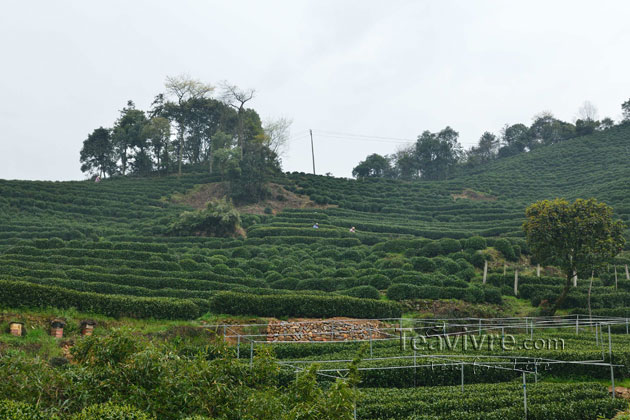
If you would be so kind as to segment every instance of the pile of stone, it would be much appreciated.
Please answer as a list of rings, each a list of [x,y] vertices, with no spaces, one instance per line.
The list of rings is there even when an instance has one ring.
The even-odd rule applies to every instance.
[[[352,319],[334,319],[322,321],[320,320],[304,321],[270,321],[267,328],[267,341],[338,341],[365,340],[381,338],[383,336],[380,331],[381,325],[380,321]]]

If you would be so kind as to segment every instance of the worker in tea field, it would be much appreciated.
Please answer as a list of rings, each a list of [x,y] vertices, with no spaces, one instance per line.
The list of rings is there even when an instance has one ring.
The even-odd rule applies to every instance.
[[[355,233],[356,231],[355,227],[353,226],[352,226],[349,231],[351,233]]]
[[[314,229],[318,229],[319,227],[318,223],[316,221],[313,226]]]

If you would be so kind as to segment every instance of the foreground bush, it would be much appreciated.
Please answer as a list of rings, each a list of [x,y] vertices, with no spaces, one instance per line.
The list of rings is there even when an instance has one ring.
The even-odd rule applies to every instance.
[[[352,377],[349,383],[340,380],[323,389],[317,386],[315,369],[308,369],[296,377],[293,371],[289,387],[280,386],[281,368],[264,349],[257,353],[250,365],[250,359],[238,360],[233,349],[219,341],[209,344],[207,340],[197,341],[192,337],[169,341],[139,337],[127,330],[115,330],[111,335],[89,337],[78,341],[72,350],[74,363],[58,368],[41,359],[16,352],[0,357],[0,420],[142,420],[216,419],[227,420],[293,420],[297,419],[352,420],[354,394]]]

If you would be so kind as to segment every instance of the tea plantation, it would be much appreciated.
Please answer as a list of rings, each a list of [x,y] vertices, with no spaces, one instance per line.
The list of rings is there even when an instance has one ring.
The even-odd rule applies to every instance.
[[[313,203],[305,207],[241,215],[244,237],[171,236],[168,226],[190,207],[172,197],[188,194],[196,186],[219,182],[218,178],[193,170],[178,176],[116,177],[102,181],[54,182],[0,180],[0,301],[6,311],[74,310],[111,319],[136,319],[192,321],[203,317],[352,318],[379,319],[427,315],[416,304],[446,301],[496,313],[509,313],[520,304],[520,315],[535,315],[537,306],[560,295],[564,278],[554,267],[544,267],[538,276],[522,231],[525,207],[537,200],[560,197],[569,199],[594,197],[612,206],[618,219],[630,221],[630,128],[627,124],[469,169],[461,168],[456,177],[445,181],[355,180],[295,173],[280,175],[274,182],[290,193],[309,198]],[[225,350],[204,350],[203,363],[191,355],[203,347],[153,348],[151,356],[130,343],[129,365],[73,368],[62,374],[43,364],[36,368],[53,378],[57,388],[36,399],[28,388],[18,402],[0,401],[0,412],[6,419],[17,412],[33,411],[32,418],[88,418],[99,410],[111,410],[79,399],[97,396],[95,404],[110,401],[97,392],[99,380],[106,384],[122,405],[110,409],[128,411],[115,418],[183,418],[201,413],[214,418],[198,391],[214,382],[191,374],[195,408],[153,403],[161,399],[156,390],[168,382],[141,387],[117,388],[120,377],[135,385],[129,375],[141,366],[161,372],[195,369],[195,363],[220,376],[209,361]],[[360,375],[360,394],[356,417],[364,419],[523,419],[521,376],[502,370],[466,371],[467,392],[460,396],[458,369],[426,375],[410,368],[397,370],[363,370]],[[547,376],[555,381],[530,384],[529,419],[583,419],[610,418],[627,404],[610,398],[604,385],[610,373],[605,369],[569,364],[549,367]],[[589,302],[593,315],[630,317],[630,282],[625,271],[630,259],[627,249],[591,279],[580,278],[561,307],[562,313],[587,314]],[[273,346],[277,360],[352,360],[362,346],[348,343],[311,345],[285,344]],[[569,351],[551,355],[543,350],[527,355],[541,359],[586,360],[610,359],[600,336],[595,347],[591,330],[578,337],[563,332]],[[239,403],[254,410],[257,403],[246,396],[260,385],[245,379],[248,361],[233,359],[224,367],[244,394],[223,418],[257,418],[238,414]],[[630,376],[630,338],[617,328],[611,348],[618,379]],[[377,357],[408,356],[395,342],[374,343],[374,355],[362,367],[380,367]],[[275,371],[273,378],[261,358],[255,373],[276,386],[296,379]],[[61,396],[75,381],[85,387],[85,394],[63,404]],[[17,362],[35,369],[32,364],[11,353],[12,359],[0,358],[5,367]],[[276,407],[291,408],[278,392]],[[485,284],[482,279],[485,264],[489,267]],[[273,200],[283,202],[287,198],[279,193]],[[142,411],[123,407],[130,402]],[[342,369],[349,363],[340,363],[330,367]],[[122,348],[111,343],[113,354]],[[515,270],[519,273],[515,297]],[[351,401],[339,391],[340,400]],[[487,351],[488,358],[500,355]],[[134,395],[133,401],[120,396]]]

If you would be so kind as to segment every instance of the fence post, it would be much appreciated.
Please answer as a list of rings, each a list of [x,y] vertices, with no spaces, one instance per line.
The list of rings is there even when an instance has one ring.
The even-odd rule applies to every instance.
[[[241,358],[240,357],[240,334],[237,334],[237,359]]]
[[[628,318],[625,319],[626,329],[626,334],[629,334],[629,325]]]
[[[482,321],[480,317],[479,319],[479,329],[478,333],[480,337],[481,336],[482,330]]]
[[[515,269],[514,284],[514,295],[517,296],[518,294],[518,269]]]
[[[614,400],[615,396],[615,392],[614,371],[614,367],[612,361],[612,350],[611,331],[611,327],[609,323],[608,326],[608,330],[609,352],[609,359],[611,376],[612,392],[612,397]]]
[[[576,317],[576,326],[575,324],[576,330],[576,335],[579,335],[579,314],[577,314]]]
[[[463,394],[464,390],[464,363],[462,363],[461,366],[461,391]]]
[[[527,398],[526,381],[526,377],[525,372],[522,373],[523,385],[523,390],[524,404],[524,408],[525,420],[527,420],[527,415],[528,411],[527,406]]]
[[[525,335],[527,335],[529,331],[528,330],[529,325],[529,321],[527,317],[525,317]]]
[[[417,367],[416,350],[414,349],[413,357],[414,369],[414,387],[418,386],[417,385]]]
[[[596,346],[600,345],[599,344],[598,329],[598,325],[599,324],[595,323],[595,332]]]

